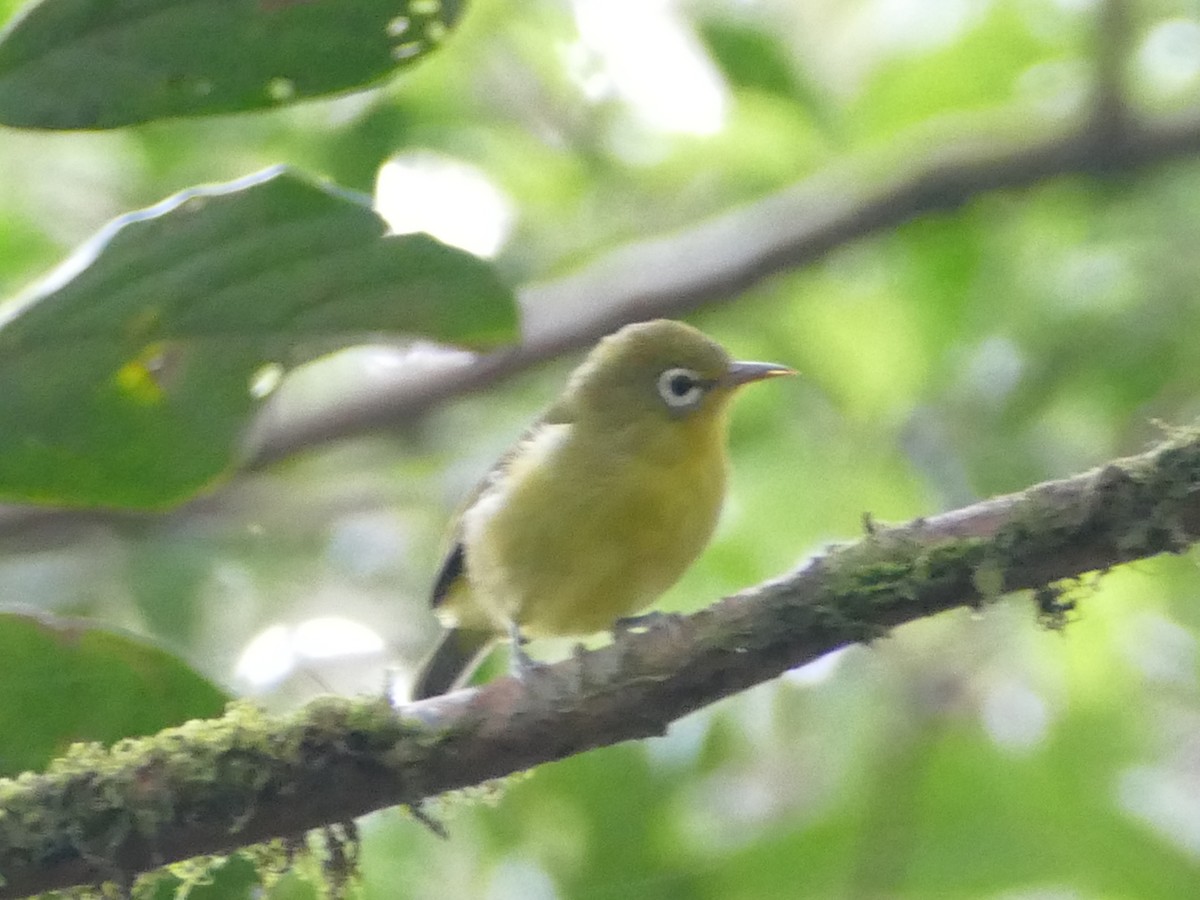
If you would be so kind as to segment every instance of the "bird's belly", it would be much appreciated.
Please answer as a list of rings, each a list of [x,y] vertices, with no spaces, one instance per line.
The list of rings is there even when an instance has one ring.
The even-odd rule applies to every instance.
[[[615,620],[643,609],[674,583],[705,546],[717,520],[724,488],[724,458],[663,467],[629,462],[611,473],[591,467],[586,484],[554,477],[556,466],[524,478],[490,513],[467,548],[473,592],[495,621],[515,621],[530,637],[586,634],[610,628]],[[540,515],[522,514],[522,509],[540,509]]]

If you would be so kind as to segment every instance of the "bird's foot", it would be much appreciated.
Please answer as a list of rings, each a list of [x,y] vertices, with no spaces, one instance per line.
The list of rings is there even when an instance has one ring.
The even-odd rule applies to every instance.
[[[529,641],[520,631],[516,623],[511,623],[509,627],[509,635],[511,643],[510,660],[510,674],[517,679],[523,681],[532,673],[544,667],[543,663],[538,662],[528,655],[522,647]]]
[[[643,631],[665,624],[678,618],[677,614],[658,611],[650,611],[650,612],[634,616],[618,618],[613,624],[612,631],[614,635],[618,635],[634,631]]]

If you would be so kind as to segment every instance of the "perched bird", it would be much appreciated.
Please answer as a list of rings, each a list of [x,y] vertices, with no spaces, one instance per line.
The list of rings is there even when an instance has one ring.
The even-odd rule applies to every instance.
[[[466,680],[482,654],[498,637],[512,637],[517,660],[524,637],[585,635],[610,628],[619,620],[643,609],[674,583],[704,548],[716,524],[725,491],[727,408],[740,385],[794,372],[778,364],[733,361],[724,349],[699,331],[676,321],[659,320],[627,326],[602,340],[570,377],[563,395],[490,472],[467,503],[455,525],[453,543],[433,587],[432,605],[448,629],[417,677],[412,697],[420,699],[444,693]]]

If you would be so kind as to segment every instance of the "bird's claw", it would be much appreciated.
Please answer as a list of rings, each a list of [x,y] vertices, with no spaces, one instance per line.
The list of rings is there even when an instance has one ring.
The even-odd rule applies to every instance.
[[[532,673],[544,667],[543,663],[538,662],[528,655],[522,647],[529,641],[520,631],[516,624],[512,623],[509,627],[509,634],[511,643],[510,662],[510,674],[518,680],[523,681]]]
[[[670,614],[659,611],[650,611],[650,612],[634,616],[618,618],[613,624],[612,631],[615,636],[637,630],[646,630],[663,624],[675,618],[674,614]]]

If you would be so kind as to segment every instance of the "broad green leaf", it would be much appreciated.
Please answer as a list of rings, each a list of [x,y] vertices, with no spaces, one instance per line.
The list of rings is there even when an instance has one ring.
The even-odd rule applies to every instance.
[[[107,744],[126,737],[147,735],[191,719],[220,715],[227,699],[221,690],[174,655],[143,640],[79,620],[68,620],[42,615],[8,612],[0,614],[0,775],[11,776],[25,770],[42,768],[74,742],[95,741]]]
[[[273,0],[41,0],[23,10],[0,38],[0,122],[13,126],[50,129],[111,128],[166,117],[206,115],[260,109],[303,98],[357,88],[379,80],[433,50],[458,18],[459,0],[360,0],[356,2]]]
[[[111,223],[37,293],[11,306],[0,333],[0,498],[80,506],[159,507],[186,498],[215,480],[235,462],[239,437],[258,401],[251,384],[268,364],[290,364],[380,332],[404,332],[477,346],[511,338],[515,327],[515,301],[485,262],[424,235],[385,236],[382,220],[355,199],[279,170],[231,184],[189,191]]]

